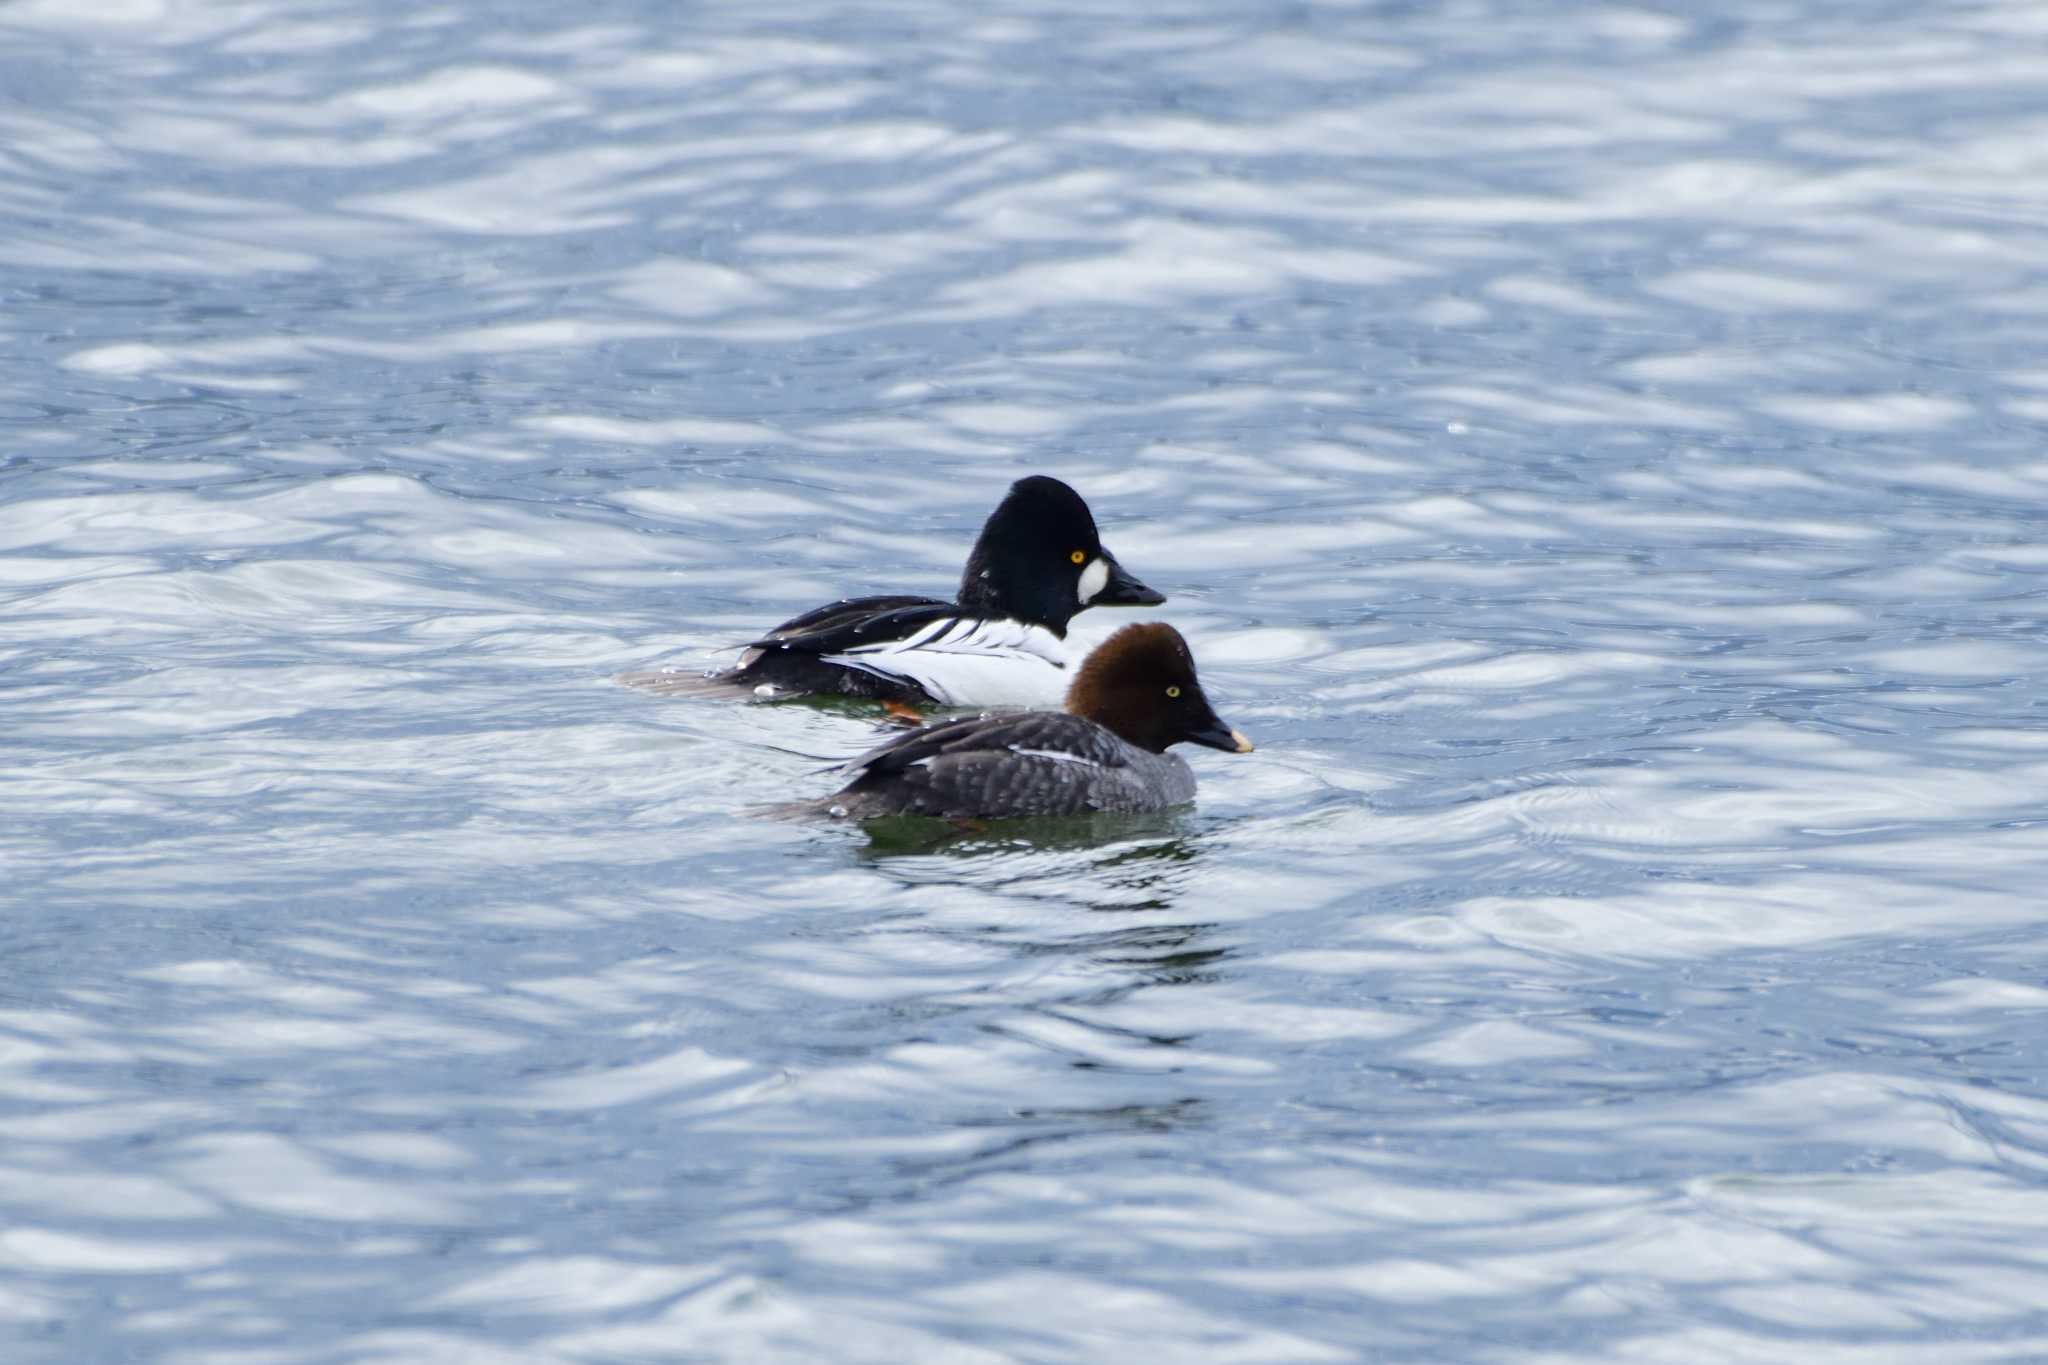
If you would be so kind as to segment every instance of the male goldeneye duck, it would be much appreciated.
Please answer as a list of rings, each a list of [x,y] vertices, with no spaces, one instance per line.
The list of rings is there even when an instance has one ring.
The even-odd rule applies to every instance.
[[[1018,480],[988,519],[968,559],[956,602],[917,596],[875,596],[839,600],[787,621],[748,645],[737,667],[709,674],[629,673],[622,682],[667,693],[751,692],[763,698],[832,693],[893,703],[989,706],[1043,705],[1060,697],[1067,679],[1063,642],[1071,617],[1093,605],[1156,605],[1166,598],[1131,575],[1101,543],[1090,508],[1070,486],[1049,476],[1033,476]]]
[[[1195,779],[1185,760],[1165,750],[1183,740],[1238,754],[1252,751],[1252,743],[1217,717],[1197,680],[1194,663],[1183,637],[1169,624],[1126,625],[1087,656],[1068,694],[1066,711],[988,715],[926,726],[861,755],[845,766],[855,777],[840,791],[803,809],[852,820],[908,815],[963,819],[1158,811],[1194,800]]]

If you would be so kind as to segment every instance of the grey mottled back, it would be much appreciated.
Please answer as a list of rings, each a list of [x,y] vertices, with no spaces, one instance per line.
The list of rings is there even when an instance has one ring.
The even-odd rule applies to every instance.
[[[1195,784],[1191,769],[1177,755],[1152,753],[1129,744],[1095,723],[1067,713],[1036,712],[968,719],[926,727],[869,752],[848,765],[859,774],[841,792],[819,804],[831,813],[853,819],[905,814],[969,818],[1154,811],[1194,800]]]

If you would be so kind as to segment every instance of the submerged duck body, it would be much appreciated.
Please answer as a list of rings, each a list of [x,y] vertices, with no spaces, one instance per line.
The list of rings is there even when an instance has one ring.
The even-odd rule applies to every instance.
[[[985,524],[967,562],[956,601],[900,594],[841,599],[785,622],[749,644],[738,666],[708,675],[645,673],[625,675],[623,682],[661,692],[747,693],[764,698],[835,694],[898,703],[958,706],[1025,706],[1055,701],[1067,687],[1065,635],[1072,617],[1093,605],[1156,605],[1166,599],[1127,572],[1101,543],[1092,514],[1078,493],[1056,478],[1033,476],[1017,481]]]
[[[1068,693],[1067,710],[975,717],[926,726],[861,755],[845,767],[854,777],[840,792],[803,809],[840,818],[863,819],[903,815],[972,819],[1162,810],[1194,800],[1195,778],[1186,761],[1165,749],[1186,741],[1230,752],[1251,752],[1252,744],[1218,718],[1201,690],[1185,640],[1170,625],[1146,624],[1124,627],[1087,658]]]

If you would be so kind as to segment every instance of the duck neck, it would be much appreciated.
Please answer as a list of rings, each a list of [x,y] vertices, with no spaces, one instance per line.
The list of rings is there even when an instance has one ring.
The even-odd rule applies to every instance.
[[[977,546],[964,571],[958,595],[959,605],[986,615],[1017,620],[1044,627],[1063,640],[1079,604],[1065,584],[1057,579],[1024,591],[1013,586],[1019,581],[1027,581],[1020,575],[1005,573],[983,546]]]

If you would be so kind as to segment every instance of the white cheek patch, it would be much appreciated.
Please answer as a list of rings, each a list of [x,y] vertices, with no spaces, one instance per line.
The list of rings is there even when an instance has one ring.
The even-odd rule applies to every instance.
[[[1077,587],[1077,596],[1079,601],[1084,604],[1093,600],[1106,587],[1109,577],[1109,569],[1105,560],[1099,557],[1091,561],[1080,575]]]

